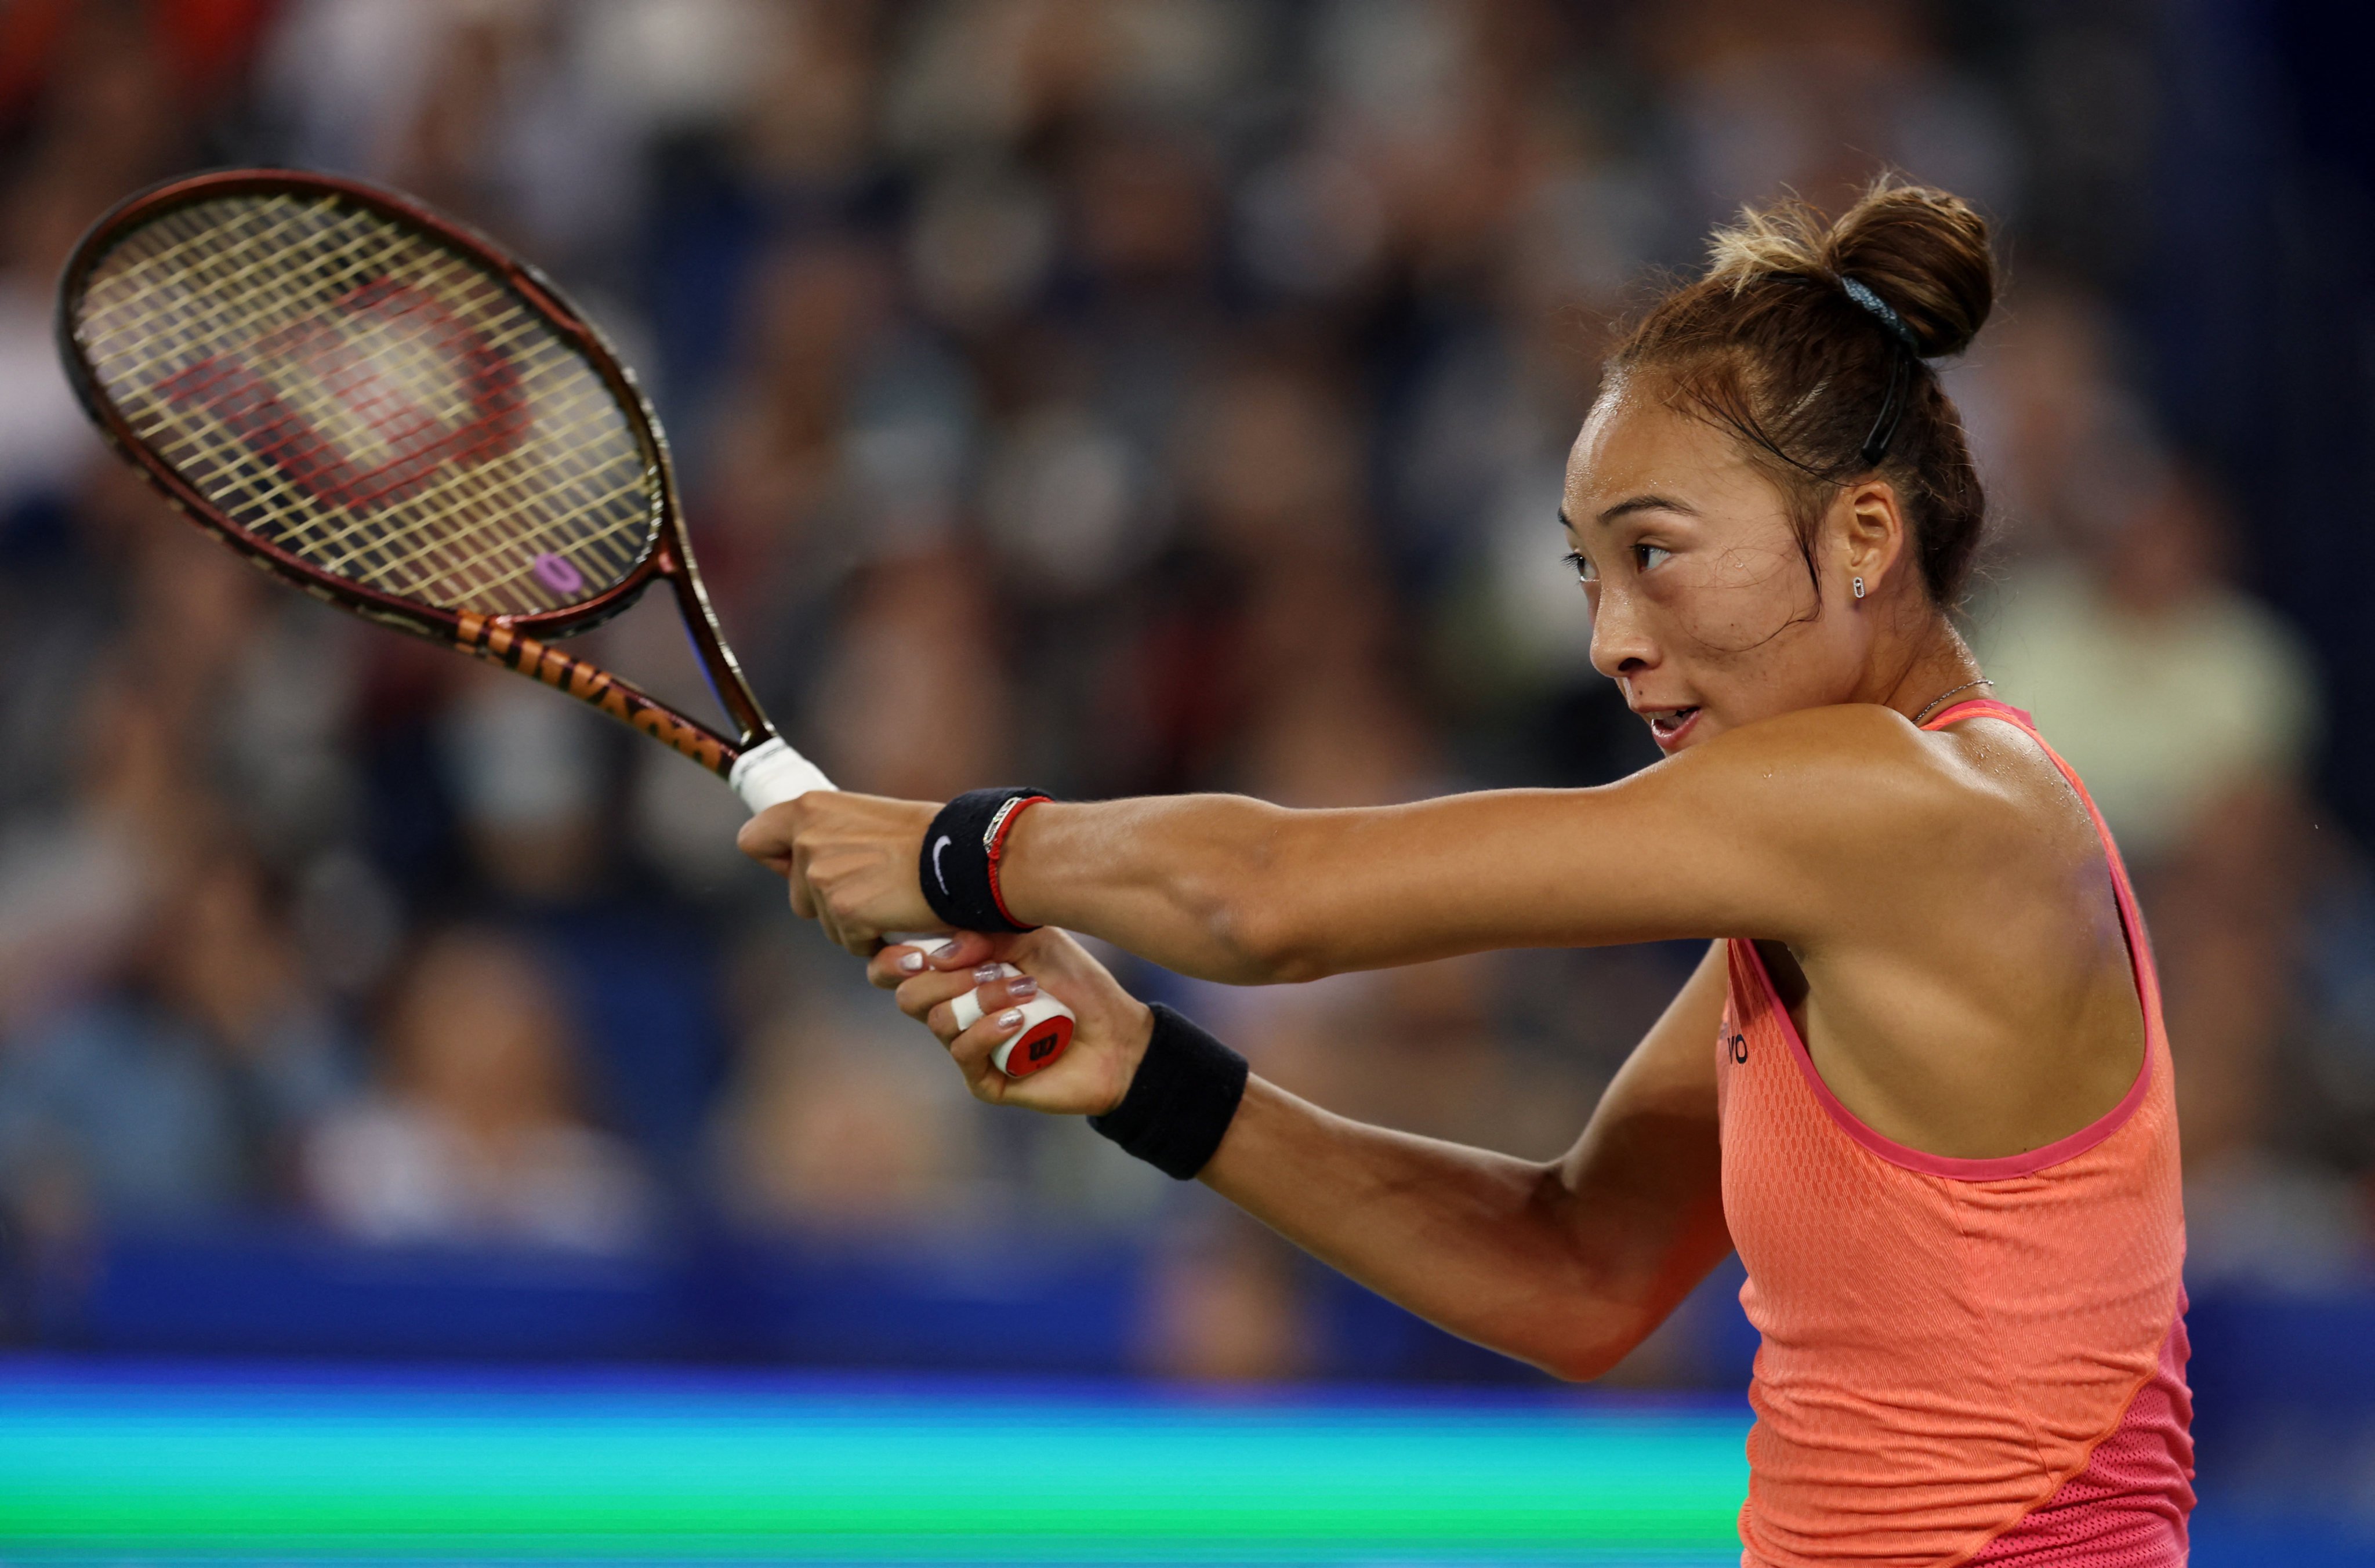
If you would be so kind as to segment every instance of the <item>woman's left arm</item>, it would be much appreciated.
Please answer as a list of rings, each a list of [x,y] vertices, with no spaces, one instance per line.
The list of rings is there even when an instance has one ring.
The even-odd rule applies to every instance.
[[[1885,916],[1873,904],[1908,853],[1952,819],[1946,770],[1910,725],[1887,709],[1860,705],[1806,710],[1732,732],[1611,785],[1592,789],[1493,791],[1373,809],[1294,811],[1238,796],[1196,796],[1034,806],[1017,818],[1001,861],[1001,892],[1017,919],[1093,934],[1179,973],[1239,984],[1286,982],[1498,948],[1599,945],[1751,934],[1795,944],[1818,939],[1851,921]],[[742,848],[790,877],[794,907],[857,951],[869,951],[881,932],[937,927],[916,878],[918,852],[933,807],[858,796],[816,793],[763,813],[743,831]]]

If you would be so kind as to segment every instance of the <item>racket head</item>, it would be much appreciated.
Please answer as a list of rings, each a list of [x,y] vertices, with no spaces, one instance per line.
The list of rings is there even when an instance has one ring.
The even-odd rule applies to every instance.
[[[262,567],[358,614],[443,642],[490,624],[549,639],[582,631],[629,607],[657,574],[689,570],[665,440],[645,398],[607,338],[542,275],[475,231],[396,194],[351,180],[301,171],[249,169],[176,177],[132,195],[99,219],[77,245],[61,275],[55,333],[75,393],[112,444],[186,514]]]

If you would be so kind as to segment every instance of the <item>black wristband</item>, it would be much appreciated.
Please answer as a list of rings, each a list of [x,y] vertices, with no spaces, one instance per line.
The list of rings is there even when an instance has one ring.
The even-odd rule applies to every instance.
[[[938,813],[926,834],[920,854],[918,874],[927,900],[938,916],[958,931],[1022,932],[1036,928],[1014,921],[1005,909],[998,886],[995,863],[1015,814],[1029,803],[1049,798],[1043,791],[1019,786],[971,790],[953,798]]]
[[[1181,1014],[1159,1002],[1152,1007],[1154,1021],[1149,1045],[1121,1102],[1112,1111],[1089,1118],[1089,1126],[1132,1155],[1183,1181],[1195,1177],[1216,1153],[1241,1101],[1249,1072],[1247,1060]]]

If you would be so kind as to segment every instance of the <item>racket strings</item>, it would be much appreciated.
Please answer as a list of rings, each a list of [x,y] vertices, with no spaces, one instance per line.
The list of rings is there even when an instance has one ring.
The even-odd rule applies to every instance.
[[[100,383],[141,440],[236,525],[325,572],[398,597],[489,614],[530,614],[582,601],[624,579],[645,551],[656,523],[656,480],[618,396],[582,354],[477,261],[376,213],[333,196],[225,196],[170,210],[125,233],[92,268],[76,309],[76,328]]]

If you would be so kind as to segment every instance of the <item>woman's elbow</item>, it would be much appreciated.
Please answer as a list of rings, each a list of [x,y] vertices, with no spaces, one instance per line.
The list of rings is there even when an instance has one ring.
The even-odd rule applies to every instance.
[[[1518,1357],[1563,1382],[1593,1382],[1616,1368],[1656,1327],[1663,1315],[1620,1287],[1621,1283],[1593,1270],[1567,1277],[1551,1310],[1531,1310],[1522,1326],[1513,1326]]]
[[[1614,1370],[1646,1336],[1646,1331],[1631,1331],[1615,1324],[1584,1325],[1563,1323],[1542,1326],[1541,1331],[1506,1338],[1498,1348],[1558,1380],[1570,1383],[1592,1383]]]
[[[1611,1372],[1621,1362],[1631,1347],[1599,1343],[1555,1347],[1542,1358],[1526,1358],[1536,1367],[1560,1381],[1577,1384],[1593,1382]]]
[[[1331,972],[1312,932],[1306,930],[1283,897],[1266,893],[1257,885],[1234,896],[1217,913],[1212,924],[1213,937],[1235,973],[1232,978],[1240,984],[1295,984],[1323,978]]]
[[[1249,835],[1234,855],[1216,856],[1190,895],[1222,973],[1208,976],[1240,984],[1292,984],[1317,979],[1335,972],[1329,962],[1325,937],[1306,899],[1298,897],[1293,876],[1281,866],[1274,831]]]
[[[1201,914],[1201,955],[1188,964],[1174,964],[1205,980],[1243,986],[1291,984],[1320,978],[1332,972],[1324,966],[1310,945],[1297,940],[1269,913],[1255,905],[1241,908],[1233,904],[1212,908]]]

